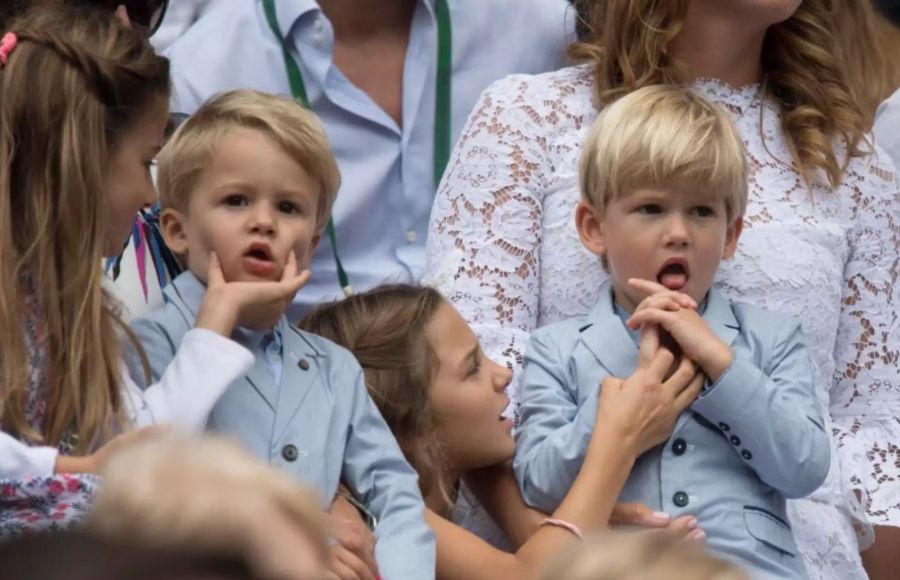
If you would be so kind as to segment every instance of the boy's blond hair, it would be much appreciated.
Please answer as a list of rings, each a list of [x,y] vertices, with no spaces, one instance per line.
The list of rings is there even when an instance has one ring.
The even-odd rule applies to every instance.
[[[207,101],[177,129],[158,157],[158,184],[161,206],[186,211],[191,196],[202,173],[209,164],[216,146],[229,131],[240,128],[260,131],[273,140],[309,174],[320,186],[316,225],[319,231],[326,225],[340,184],[340,174],[327,137],[317,117],[310,111],[289,98],[246,89],[221,93]]]
[[[610,202],[638,187],[676,186],[687,192],[714,193],[724,199],[729,224],[744,215],[748,193],[748,166],[743,143],[729,115],[722,109],[685,89],[662,85],[654,85],[639,89],[619,99],[601,111],[585,141],[580,163],[580,188],[582,197],[604,216]]]
[[[698,543],[679,538],[663,530],[631,533],[620,533],[608,532],[585,539],[560,554],[545,571],[542,580],[651,580],[655,579],[678,580],[749,580],[748,576],[731,564],[710,555]]]
[[[298,484],[286,474],[260,463],[232,441],[208,436],[200,439],[190,439],[183,436],[167,436],[159,440],[144,441],[123,447],[112,456],[103,468],[104,484],[86,521],[89,530],[104,536],[158,548],[172,548],[204,554],[253,558],[249,552],[253,530],[250,524],[266,513],[279,513],[305,533],[316,550],[324,556],[327,549],[326,523],[315,494]]]

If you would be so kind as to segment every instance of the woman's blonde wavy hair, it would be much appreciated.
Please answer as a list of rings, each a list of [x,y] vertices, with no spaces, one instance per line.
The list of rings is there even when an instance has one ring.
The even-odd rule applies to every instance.
[[[132,337],[118,315],[118,306],[104,288],[101,266],[108,229],[107,203],[103,189],[104,166],[120,137],[149,110],[169,99],[169,66],[141,35],[123,25],[109,12],[60,9],[33,12],[9,24],[19,43],[0,73],[0,329],[0,398],[3,428],[33,443],[56,445],[74,435],[76,452],[86,452],[123,425],[123,403],[120,392],[122,366],[117,328]],[[23,292],[33,292],[40,311],[42,348],[48,353],[46,382],[41,386],[46,409],[40,433],[29,424],[25,409],[29,396],[30,351],[26,348]]]
[[[781,110],[783,132],[798,170],[807,183],[813,182],[817,172],[822,171],[832,187],[839,185],[850,157],[861,154],[860,145],[866,134],[865,116],[849,87],[843,61],[836,54],[835,28],[838,0],[804,0],[790,18],[769,28],[764,41],[761,62],[764,86]],[[584,39],[570,47],[570,57],[594,63],[594,95],[598,108],[635,89],[654,84],[682,84],[690,79],[671,51],[673,41],[682,29],[690,0],[593,0],[589,8],[588,25]],[[845,154],[839,152],[835,139],[840,141]]]

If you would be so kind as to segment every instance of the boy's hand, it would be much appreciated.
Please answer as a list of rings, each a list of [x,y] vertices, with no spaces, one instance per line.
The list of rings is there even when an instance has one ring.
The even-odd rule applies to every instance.
[[[647,325],[655,325],[669,333],[681,349],[684,355],[698,364],[714,383],[732,363],[733,355],[729,346],[723,342],[715,335],[707,324],[693,308],[680,308],[672,309],[673,303],[661,294],[648,297],[626,323],[630,328],[637,329]],[[628,282],[637,289],[647,290],[658,285],[650,281],[633,279]]]
[[[341,496],[337,495],[328,511],[330,530],[333,536],[337,541],[330,549],[327,567],[335,579],[361,579],[379,578],[374,552],[375,540],[356,508]]]
[[[218,259],[214,252],[210,257],[207,281],[207,290],[195,324],[195,328],[206,328],[228,338],[236,325],[242,325],[257,331],[273,327],[284,313],[296,294],[308,282],[310,275],[309,269],[298,273],[298,267],[294,253],[292,251],[279,281],[239,282],[226,282]]]

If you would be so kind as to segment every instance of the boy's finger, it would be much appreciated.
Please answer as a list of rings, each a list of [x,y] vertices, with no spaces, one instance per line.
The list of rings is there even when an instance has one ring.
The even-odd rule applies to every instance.
[[[224,283],[224,276],[222,272],[218,257],[215,252],[211,252],[209,258],[207,276],[207,286],[210,287],[222,284]]]
[[[630,278],[627,283],[634,288],[643,292],[648,296],[670,292],[670,290],[657,282],[638,278]]]
[[[649,308],[640,312],[637,312],[630,317],[626,323],[630,328],[636,328],[648,324],[654,324],[664,328],[668,329],[672,322],[673,313],[668,311],[663,310],[656,308]]]
[[[652,374],[653,376],[657,377],[662,381],[675,359],[675,355],[668,349],[664,347],[660,347],[655,354],[648,369]]]
[[[697,372],[696,366],[691,360],[686,357],[682,357],[681,361],[673,374],[663,383],[666,388],[672,392],[673,396],[689,388]]]
[[[290,280],[297,276],[298,266],[295,254],[296,253],[292,250],[289,255],[284,269],[282,273],[282,280]]]
[[[680,408],[685,409],[697,399],[702,389],[706,379],[705,375],[702,373],[696,373],[694,377],[687,387],[675,396],[675,402],[676,408]]]

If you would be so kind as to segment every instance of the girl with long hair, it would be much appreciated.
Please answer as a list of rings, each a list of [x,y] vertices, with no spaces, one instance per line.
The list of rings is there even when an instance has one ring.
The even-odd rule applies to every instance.
[[[169,61],[156,55],[144,36],[108,12],[59,8],[33,12],[11,23],[0,44],[0,325],[0,479],[4,479],[0,531],[62,526],[82,512],[91,490],[91,479],[59,474],[95,473],[120,433],[133,427],[165,422],[197,429],[228,384],[245,373],[254,364],[250,352],[227,338],[247,308],[266,308],[289,301],[308,276],[289,271],[280,282],[253,285],[224,283],[214,260],[210,269],[213,283],[193,333],[159,384],[141,393],[128,375],[122,361],[121,339],[133,339],[104,285],[101,259],[119,254],[137,210],[156,200],[149,169],[162,143],[168,113]],[[201,362],[212,358],[220,360],[212,373]],[[73,501],[50,501],[74,492]]]

